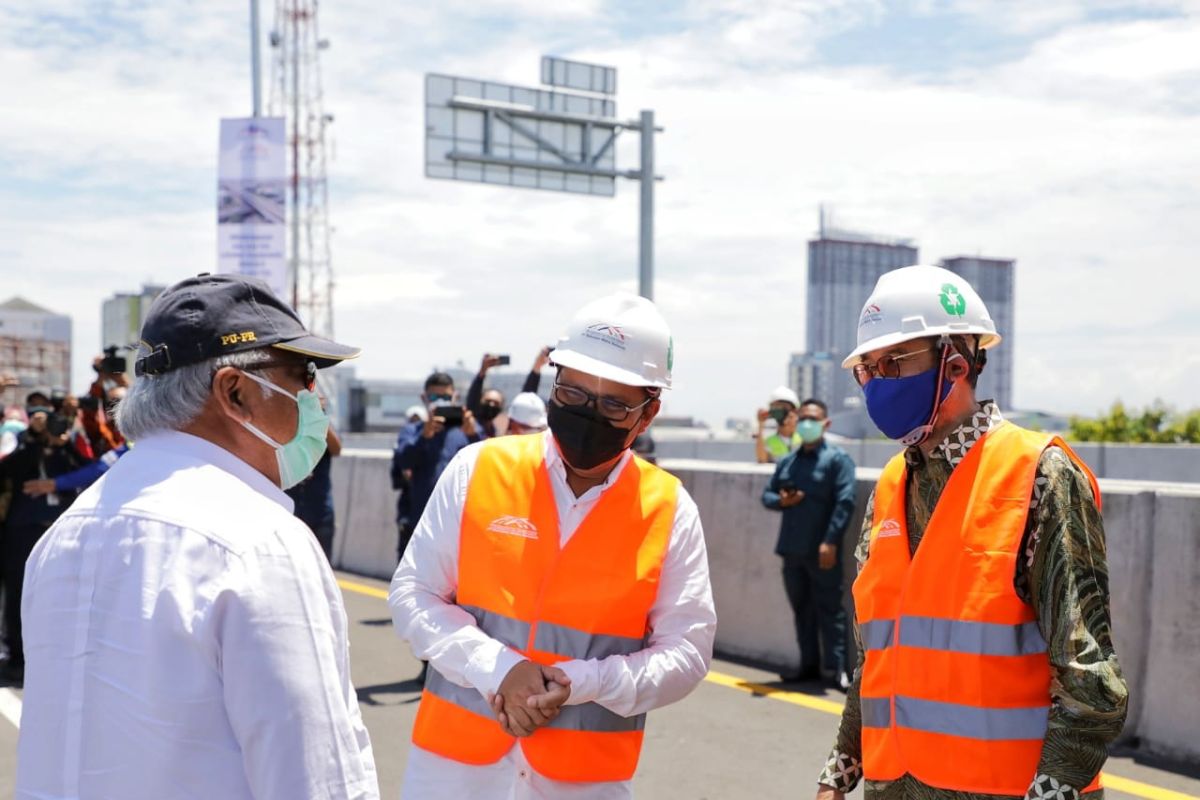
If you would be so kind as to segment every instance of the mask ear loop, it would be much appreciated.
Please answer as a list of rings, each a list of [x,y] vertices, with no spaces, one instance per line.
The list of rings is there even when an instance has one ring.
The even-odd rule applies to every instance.
[[[936,419],[943,403],[942,392],[941,388],[944,380],[951,353],[954,353],[953,344],[949,336],[943,335],[939,338],[938,345],[941,350],[934,400],[931,413],[927,423],[919,427],[900,440],[901,444],[907,447],[915,447],[925,442],[933,430]]]

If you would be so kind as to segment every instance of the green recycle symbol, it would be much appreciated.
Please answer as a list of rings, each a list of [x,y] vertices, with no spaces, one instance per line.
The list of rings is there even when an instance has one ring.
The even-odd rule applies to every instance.
[[[948,314],[958,316],[964,316],[966,308],[966,299],[954,284],[947,283],[942,286],[942,290],[939,297],[942,306]]]

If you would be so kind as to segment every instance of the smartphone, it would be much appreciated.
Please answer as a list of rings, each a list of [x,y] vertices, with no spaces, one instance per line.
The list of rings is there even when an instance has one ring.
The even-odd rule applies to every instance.
[[[496,360],[497,365],[502,366],[510,365],[511,361],[510,355],[506,354],[496,355]]]
[[[782,481],[779,486],[780,491],[792,491],[796,489],[796,485],[790,481]]]
[[[435,407],[433,414],[436,417],[441,417],[445,419],[445,427],[449,428],[463,425],[463,408],[460,406],[452,406],[448,405]]]

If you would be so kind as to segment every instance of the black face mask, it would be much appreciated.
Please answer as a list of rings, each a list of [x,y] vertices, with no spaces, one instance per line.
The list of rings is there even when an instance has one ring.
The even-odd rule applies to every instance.
[[[500,407],[487,404],[483,404],[478,411],[477,416],[480,420],[485,422],[494,420],[499,415],[501,410]]]
[[[588,470],[612,460],[629,446],[629,442],[634,436],[636,429],[625,429],[616,427],[589,407],[564,407],[553,401],[548,405],[548,425],[557,442],[567,463],[576,470]]]

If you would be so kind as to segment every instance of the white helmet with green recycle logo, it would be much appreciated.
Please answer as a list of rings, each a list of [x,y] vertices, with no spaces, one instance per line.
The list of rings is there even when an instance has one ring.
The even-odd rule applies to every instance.
[[[860,362],[864,354],[914,339],[942,335],[979,335],[982,349],[994,347],[1001,339],[983,301],[969,283],[951,271],[936,266],[916,265],[887,272],[879,278],[860,315],[857,336],[857,347],[842,363],[843,368],[850,368]]]

